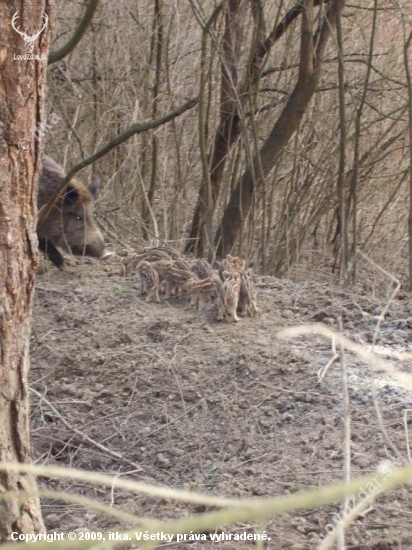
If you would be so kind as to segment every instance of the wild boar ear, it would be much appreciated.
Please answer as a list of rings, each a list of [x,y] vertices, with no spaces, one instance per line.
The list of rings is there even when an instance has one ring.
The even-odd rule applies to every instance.
[[[79,191],[75,187],[68,185],[62,197],[63,202],[70,205],[74,204],[77,200],[79,196]]]
[[[99,192],[101,184],[101,180],[99,176],[95,175],[91,178],[91,179],[90,183],[88,187],[89,191],[90,191],[94,198],[96,198]]]

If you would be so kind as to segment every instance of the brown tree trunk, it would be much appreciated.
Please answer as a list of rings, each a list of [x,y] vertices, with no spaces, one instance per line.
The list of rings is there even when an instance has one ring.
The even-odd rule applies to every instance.
[[[159,98],[162,76],[163,41],[162,0],[154,0],[154,9],[153,26],[151,44],[151,50],[149,60],[149,66],[152,66],[155,59],[155,72],[152,96],[152,107],[151,116],[154,120],[158,115]],[[157,186],[158,170],[158,139],[154,131],[151,137],[151,170],[150,183],[147,195],[147,204],[144,202],[142,215],[143,221],[143,237],[145,240],[149,239],[152,222],[151,217],[154,197]]]
[[[297,128],[317,85],[319,78],[319,72],[315,71],[306,79],[298,83],[282,113],[260,151],[260,167],[265,178],[274,166],[279,155]],[[217,248],[217,257],[222,257],[230,251],[249,212],[251,205],[257,179],[256,175],[260,173],[257,159],[254,159],[254,169],[247,168],[231,196],[223,216],[221,225],[217,231],[215,243]]]
[[[222,257],[232,249],[249,212],[255,188],[261,177],[265,178],[275,165],[279,156],[298,127],[309,103],[317,87],[319,80],[323,55],[329,36],[336,23],[336,13],[343,10],[345,0],[334,0],[330,2],[326,15],[315,33],[313,27],[313,10],[316,0],[306,0],[302,13],[301,48],[298,81],[285,107],[267,139],[259,152],[259,158],[255,158],[251,167],[248,167],[234,190],[224,213],[215,237],[217,257]]]
[[[0,121],[2,129],[0,140],[0,173],[1,177],[0,194],[0,461],[8,462],[31,463],[31,445],[29,425],[28,373],[29,367],[29,341],[31,324],[35,273],[38,263],[37,240],[35,231],[36,215],[37,182],[41,164],[42,144],[31,139],[31,131],[38,122],[43,122],[43,103],[45,88],[45,73],[47,62],[33,59],[14,59],[15,55],[25,56],[27,52],[24,40],[10,25],[14,10],[3,10],[0,22],[0,34],[2,38],[0,49]],[[30,475],[14,472],[0,471],[0,543],[9,540],[12,532],[29,533],[44,531],[39,501],[34,494],[36,487],[35,481]],[[42,27],[44,9],[32,10],[19,10],[19,29],[27,29],[29,35]],[[32,55],[44,55],[47,61],[50,21],[34,44]],[[19,141],[23,149],[31,149],[24,152],[19,150]],[[18,491],[25,492],[20,498]]]
[[[237,68],[243,29],[239,16],[242,0],[229,0],[225,5],[225,29],[222,39],[222,50],[220,104],[219,122],[215,134],[213,146],[209,155],[211,196],[212,202],[210,208],[214,209],[217,199],[228,153],[239,135],[239,117],[237,105],[237,93],[236,88],[238,79]],[[204,177],[202,181],[192,223],[191,229],[186,247],[186,253],[193,253],[198,256],[204,255],[206,246],[205,237],[206,212],[208,204],[207,198],[208,194],[209,178]]]
[[[242,84],[238,85],[237,68],[240,52],[240,46],[243,38],[241,0],[230,0],[225,7],[225,29],[222,41],[221,91],[219,120],[210,154],[210,180],[212,199],[212,206],[214,210],[218,199],[227,158],[233,146],[240,136],[239,100],[243,107],[249,103],[249,94],[256,88],[260,78],[261,69],[275,42],[281,38],[289,27],[302,12],[303,8],[301,3],[297,2],[286,14],[280,22],[276,21],[273,29],[267,37],[261,39],[260,35],[265,32],[264,23],[260,16],[261,4],[256,0],[252,0],[252,12],[257,29],[255,33],[258,38],[253,43],[245,80]],[[199,192],[199,196],[195,209],[188,241],[185,248],[185,253],[193,253],[197,256],[203,256],[205,245],[205,210],[208,181],[203,180]],[[319,5],[320,0],[315,0],[315,5]]]

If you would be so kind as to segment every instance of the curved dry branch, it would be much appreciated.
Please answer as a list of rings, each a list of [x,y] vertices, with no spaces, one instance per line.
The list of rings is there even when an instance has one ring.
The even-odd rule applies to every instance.
[[[77,172],[95,162],[116,147],[124,142],[132,136],[160,126],[172,120],[186,111],[193,108],[198,102],[198,98],[192,98],[181,106],[163,116],[144,122],[135,124],[131,126],[125,131],[94,154],[83,160],[70,169],[60,187],[55,192],[43,210],[38,220],[37,228],[41,227],[44,222],[47,218],[59,197],[64,191],[70,181]]]
[[[48,65],[59,61],[68,55],[76,46],[79,42],[83,36],[88,26],[91,21],[97,7],[99,0],[89,0],[84,15],[74,33],[67,43],[62,47],[55,51],[50,53],[48,57]]]
[[[275,21],[274,27],[267,37],[262,41],[258,45],[251,61],[249,70],[252,81],[256,83],[258,81],[262,67],[270,52],[273,46],[286,32],[298,17],[304,10],[304,5],[301,1],[297,1],[294,6],[290,8],[281,21]],[[315,0],[313,6],[317,7],[321,4],[321,0]],[[327,4],[330,0],[325,0]]]

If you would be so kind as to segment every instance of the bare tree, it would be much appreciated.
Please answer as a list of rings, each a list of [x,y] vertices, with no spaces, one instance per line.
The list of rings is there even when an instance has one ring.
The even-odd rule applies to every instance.
[[[412,81],[410,65],[410,50],[412,38],[412,30],[407,37],[404,23],[403,27],[404,41],[404,64],[407,83],[408,95],[408,103],[407,101],[409,120],[409,166],[409,216],[408,220],[409,254],[409,289],[412,290]]]
[[[26,463],[31,462],[31,445],[29,423],[28,375],[29,365],[29,341],[31,325],[35,273],[38,263],[37,237],[35,232],[36,214],[37,182],[42,160],[42,145],[36,142],[32,150],[24,153],[19,150],[18,144],[20,140],[28,138],[31,130],[39,121],[43,123],[46,63],[35,60],[26,55],[24,42],[10,25],[11,11],[0,19],[2,42],[0,93],[0,118],[2,129],[0,141],[0,171],[1,175],[0,198],[0,414],[0,461]],[[8,471],[0,473],[0,491],[2,498],[0,509],[0,543],[10,539],[11,532],[26,533],[40,532],[44,530],[39,501],[35,495],[35,480],[27,474]],[[21,18],[23,29],[40,29],[45,10],[22,10]],[[47,56],[49,44],[49,24],[40,35],[33,55]],[[15,55],[22,58],[14,59]]]
[[[302,14],[301,33],[301,44],[298,81],[281,114],[258,154],[247,168],[232,194],[219,226],[215,239],[218,256],[222,256],[232,248],[251,207],[256,184],[272,170],[278,160],[280,155],[299,125],[319,82],[324,52],[331,33],[336,24],[336,15],[343,10],[345,0],[335,0],[331,1],[315,32],[314,0],[306,0]]]
[[[207,161],[207,167],[203,171],[203,177],[185,252],[193,252],[199,256],[205,253],[206,241],[206,218],[211,216],[210,210],[214,212],[221,188],[226,163],[230,152],[240,135],[241,129],[241,112],[246,105],[253,104],[253,97],[258,87],[263,67],[274,45],[302,12],[303,6],[300,2],[296,3],[280,21],[280,9],[277,13],[272,30],[265,37],[265,24],[261,2],[257,0],[251,1],[251,8],[254,24],[250,50],[246,64],[244,81],[239,82],[240,62],[240,53],[244,36],[245,3],[241,0],[229,0],[218,4],[204,28],[202,33],[208,33],[217,16],[223,8],[224,18],[224,30],[220,47],[221,74],[219,119]],[[319,5],[319,0],[315,0],[315,5]],[[203,128],[198,128],[201,135]]]
[[[154,5],[153,27],[149,60],[149,66],[155,65],[155,73],[152,94],[152,118],[156,118],[158,111],[160,88],[162,77],[163,37],[162,8],[162,0],[155,0]],[[143,203],[143,209],[142,216],[144,225],[143,230],[145,238],[148,239],[148,230],[150,227],[154,195],[157,186],[158,168],[158,140],[156,134],[152,132],[151,147],[151,171],[150,182],[147,193],[147,203]]]
[[[243,206],[224,218],[234,223],[241,209],[243,218],[236,236],[237,252],[254,261],[254,266],[268,274],[283,275],[296,265],[333,266],[333,255],[343,242],[341,232],[347,240],[344,271],[355,265],[351,260],[357,247],[369,246],[388,267],[396,257],[397,268],[403,269],[407,216],[406,185],[400,185],[408,164],[408,85],[402,62],[404,44],[399,26],[410,10],[406,2],[390,9],[379,9],[374,46],[370,41],[374,10],[360,3],[349,5],[342,14],[341,45],[338,40],[323,40],[335,32],[321,26],[337,5],[335,0],[314,0],[312,29],[314,55],[313,76],[299,77],[302,12],[310,5],[304,1],[246,0],[171,2],[139,0],[135,3],[101,1],[92,19],[92,32],[85,32],[80,43],[61,64],[52,65],[49,105],[63,120],[47,143],[48,153],[67,166],[89,157],[138,122],[160,117],[199,94],[199,108],[190,110],[162,127],[140,132],[100,159],[96,168],[105,182],[98,203],[99,222],[119,243],[167,242],[199,256],[215,249],[215,238],[227,207],[232,208],[242,175],[250,174],[252,185],[242,184]],[[81,21],[86,2],[68,4],[57,24],[58,45],[72,35],[71,21]],[[342,65],[340,115],[337,71],[338,61]],[[307,104],[303,110],[295,109],[299,97]],[[397,254],[386,243],[391,235]],[[276,121],[277,139],[270,135]]]
[[[225,29],[222,37],[221,60],[221,74],[219,118],[212,147],[208,156],[205,151],[206,145],[205,102],[200,101],[199,112],[199,132],[203,169],[202,181],[199,192],[199,196],[195,210],[188,242],[186,246],[186,252],[194,252],[201,257],[205,252],[206,240],[211,230],[211,218],[217,199],[228,153],[234,142],[239,137],[239,117],[237,101],[238,93],[238,67],[243,30],[242,19],[242,0],[230,0],[224,3],[224,19]],[[210,17],[203,29],[203,43],[205,44],[207,35],[222,7],[220,3]],[[203,48],[203,68],[200,80],[200,90],[201,98],[204,93],[206,85],[205,69],[207,64],[205,57],[205,48]]]

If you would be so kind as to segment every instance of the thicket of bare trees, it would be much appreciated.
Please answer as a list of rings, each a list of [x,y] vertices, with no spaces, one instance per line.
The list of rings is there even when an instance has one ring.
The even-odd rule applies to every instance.
[[[144,0],[115,2],[92,0],[65,4],[53,26],[54,42],[49,58],[47,111],[61,121],[44,130],[47,153],[69,168],[87,157],[106,180],[98,217],[108,236],[121,246],[144,240],[170,242],[189,253],[219,257],[232,250],[247,256],[263,273],[284,274],[298,264],[307,269],[325,266],[343,278],[356,280],[358,250],[362,250],[402,275],[408,263],[412,283],[412,6],[405,0],[344,5],[345,0],[262,0],[182,1]],[[27,395],[28,350],[37,248],[35,235],[36,185],[43,152],[42,140],[23,154],[16,145],[43,117],[45,63],[30,61],[13,62],[9,52],[25,53],[24,41],[11,29],[8,17],[2,17],[1,72],[0,82],[2,138],[0,205],[0,369],[1,461],[30,462],[29,411]],[[12,530],[26,532],[43,530],[33,479],[24,474],[0,473],[0,492],[10,491],[0,510],[0,540],[8,539]],[[27,10],[23,18],[27,24],[39,28],[43,10]],[[48,53],[50,27],[39,38],[38,53]]]
[[[322,267],[355,279],[357,248],[400,272],[407,273],[409,209],[411,88],[409,75],[412,10],[406,1],[344,5],[344,1],[225,0],[221,2],[165,2],[161,0],[111,3],[101,0],[80,43],[63,60],[49,65],[48,108],[64,120],[46,138],[48,153],[69,167],[94,153],[133,124],[155,118],[172,111],[190,99],[199,97],[196,106],[168,123],[135,136],[107,154],[95,165],[106,181],[98,216],[107,233],[119,243],[161,239],[198,255],[220,256],[233,248],[244,255],[265,273],[281,275],[296,265]],[[84,14],[83,2],[65,6],[54,32],[54,50],[65,44]]]

